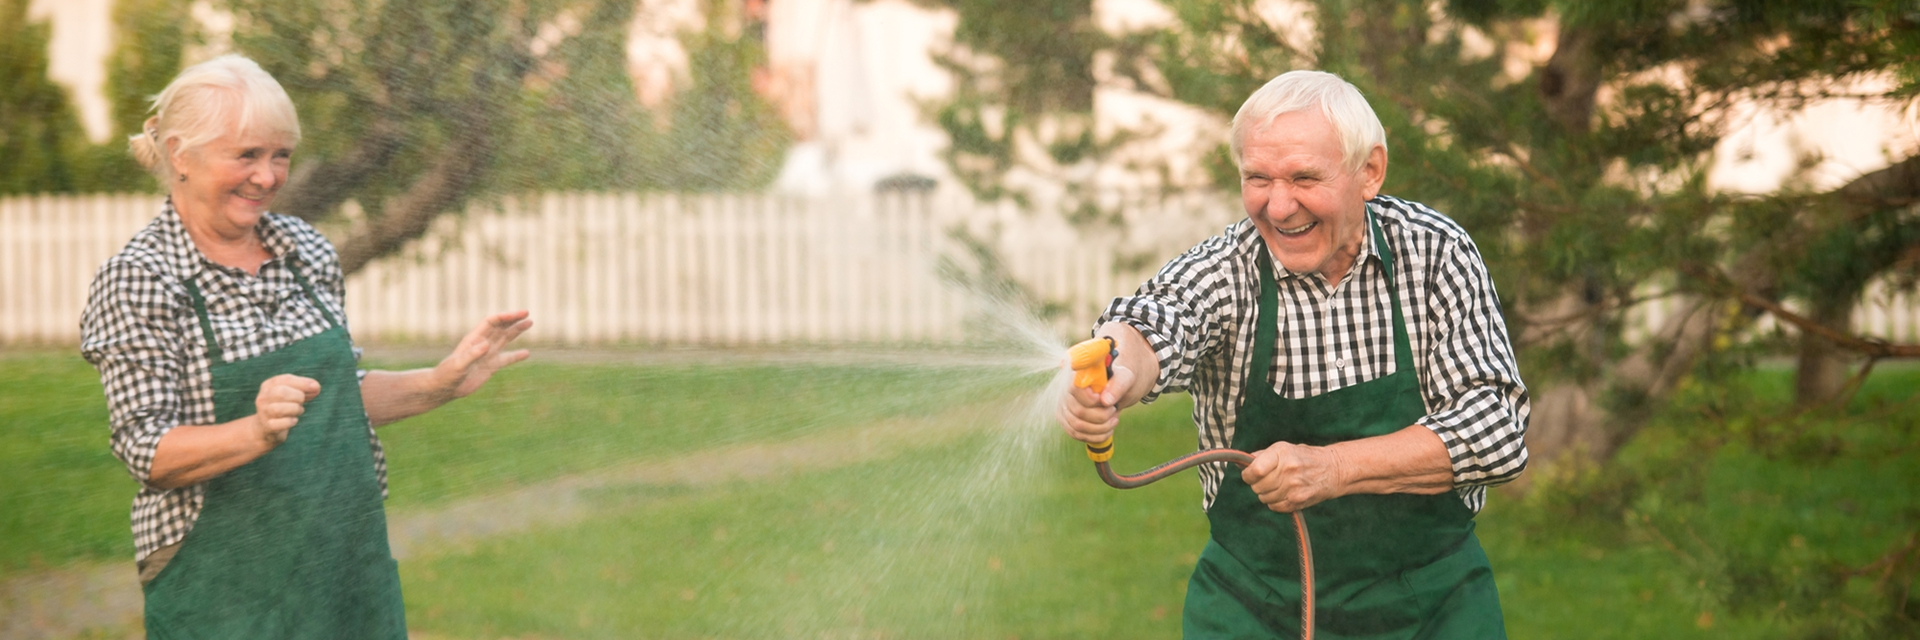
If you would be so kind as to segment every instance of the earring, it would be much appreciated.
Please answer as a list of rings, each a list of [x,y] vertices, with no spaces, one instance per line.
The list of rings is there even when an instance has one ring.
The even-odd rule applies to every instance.
[[[179,176],[179,180],[180,182],[184,182],[187,180],[187,176],[184,174],[180,174]]]

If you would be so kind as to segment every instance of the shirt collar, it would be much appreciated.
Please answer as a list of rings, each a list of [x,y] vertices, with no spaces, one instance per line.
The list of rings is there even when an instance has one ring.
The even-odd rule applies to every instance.
[[[205,257],[191,239],[176,208],[168,196],[163,205],[163,210],[160,216],[160,229],[168,258],[177,273],[189,275],[197,273],[202,265],[215,268],[222,268]],[[268,213],[255,225],[255,232],[270,255],[268,262],[274,262],[290,256],[297,260],[305,260],[298,245],[281,227],[274,214]]]

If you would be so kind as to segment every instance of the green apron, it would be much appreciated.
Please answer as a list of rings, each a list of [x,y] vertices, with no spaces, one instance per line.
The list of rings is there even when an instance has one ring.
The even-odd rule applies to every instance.
[[[200,290],[189,280],[188,287],[206,341],[218,424],[252,415],[260,384],[269,378],[286,372],[318,380],[322,388],[283,443],[265,455],[206,482],[202,510],[178,552],[145,588],[145,630],[154,640],[240,638],[405,639],[406,633],[397,566],[389,550],[381,493],[368,440],[368,426],[347,331],[322,304],[296,266],[288,263],[303,291],[332,325],[327,330],[272,352],[236,362],[223,362]]]
[[[1505,638],[1504,625],[1490,566],[1473,532],[1473,515],[1454,492],[1435,495],[1349,495],[1303,509],[1311,540],[1316,584],[1315,637],[1322,639],[1470,639]],[[1298,544],[1290,516],[1269,510],[1233,468],[1225,476],[1208,513],[1212,534],[1189,583],[1182,625],[1185,638],[1299,638],[1301,590]],[[1276,395],[1267,375],[1249,375],[1232,442],[1233,449],[1256,453],[1279,441],[1316,446],[1393,433],[1416,423],[1426,414],[1394,279],[1394,259],[1375,221],[1371,225],[1392,296],[1396,373],[1301,400]],[[1261,290],[1252,365],[1255,372],[1267,372],[1277,338],[1278,293],[1269,257],[1263,243],[1259,256]]]

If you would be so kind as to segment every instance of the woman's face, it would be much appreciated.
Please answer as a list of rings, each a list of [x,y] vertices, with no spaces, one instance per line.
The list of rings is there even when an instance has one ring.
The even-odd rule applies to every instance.
[[[229,239],[250,235],[279,189],[286,181],[293,145],[290,135],[271,131],[253,131],[224,135],[194,150],[173,154],[174,167],[185,179],[171,185],[175,208],[188,223]]]

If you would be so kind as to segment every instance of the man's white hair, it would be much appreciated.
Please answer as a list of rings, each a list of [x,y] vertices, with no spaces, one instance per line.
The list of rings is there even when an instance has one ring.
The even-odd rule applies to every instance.
[[[1317,107],[1330,124],[1341,143],[1345,170],[1351,172],[1363,166],[1372,147],[1386,148],[1385,132],[1376,114],[1356,87],[1332,73],[1307,70],[1294,70],[1277,76],[1251,95],[1243,104],[1233,119],[1230,137],[1230,149],[1237,167],[1242,164],[1245,141],[1264,130],[1278,116]]]

